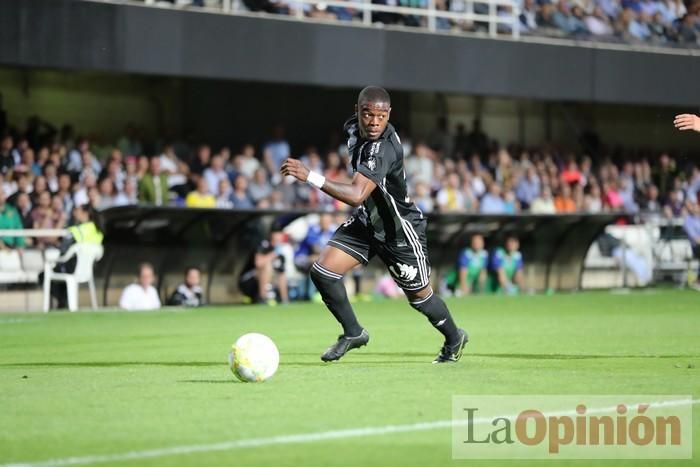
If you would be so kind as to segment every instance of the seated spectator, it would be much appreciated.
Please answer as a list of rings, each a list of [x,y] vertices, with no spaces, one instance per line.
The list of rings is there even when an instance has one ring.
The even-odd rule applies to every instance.
[[[272,186],[268,179],[266,170],[262,167],[255,171],[253,180],[250,183],[248,187],[248,194],[255,207],[262,201],[269,197],[272,192]]]
[[[505,249],[499,247],[492,255],[491,264],[492,271],[496,274],[496,283],[494,289],[497,292],[501,291],[510,295],[517,294],[523,290],[524,279],[523,278],[523,261],[522,256],[519,250],[519,241],[515,236],[510,236],[506,238]]]
[[[584,212],[591,214],[599,213],[603,211],[603,203],[599,186],[596,182],[587,186],[583,201],[583,208]]]
[[[216,198],[216,207],[221,208],[232,208],[233,204],[231,198],[233,191],[231,184],[227,178],[219,182],[219,194]]]
[[[160,157],[152,157],[149,163],[149,170],[139,182],[138,193],[139,203],[148,204],[158,206],[167,205],[169,200],[169,195],[168,178],[166,174],[161,172],[160,165]]]
[[[203,291],[200,285],[200,270],[195,267],[189,267],[185,272],[184,282],[179,285],[168,300],[166,305],[173,306],[198,307],[204,305]]]
[[[244,175],[238,175],[234,180],[233,192],[230,197],[234,209],[253,209],[255,206],[248,192],[248,181]]]
[[[434,176],[434,163],[430,148],[422,143],[418,143],[415,147],[415,154],[405,159],[405,168],[407,177],[410,182],[413,183],[423,182],[429,185],[433,182]]]
[[[550,186],[543,186],[540,195],[533,202],[530,208],[530,212],[533,214],[556,214],[556,207],[552,195]]]
[[[189,193],[186,198],[185,203],[186,207],[207,208],[215,208],[217,202],[215,197],[211,194],[208,185],[207,177],[202,177],[198,179],[196,190]]]
[[[504,214],[517,214],[520,210],[520,204],[516,198],[515,194],[511,189],[505,192],[503,199],[504,199]]]
[[[4,176],[11,172],[14,168],[15,164],[15,159],[13,155],[13,149],[14,145],[12,136],[7,135],[2,138],[2,142],[0,144],[0,174]]]
[[[72,219],[73,225],[68,228],[68,235],[62,239],[58,247],[60,251],[61,255],[65,254],[73,244],[84,243],[96,245],[101,245],[104,237],[102,233],[98,228],[94,221],[94,212],[87,206],[76,206],[72,212]],[[57,308],[64,309],[68,307],[66,284],[63,282],[56,282],[52,281],[50,291],[51,297],[57,301]],[[66,261],[55,265],[54,271],[58,273],[73,273],[78,259],[74,256]],[[39,276],[39,283],[43,284],[43,271]]]
[[[34,229],[60,229],[64,228],[66,221],[65,212],[54,210],[50,193],[46,191],[39,196],[37,204],[33,209],[31,215]],[[43,248],[50,245],[54,245],[58,243],[59,239],[55,237],[38,237],[35,242],[36,246]]]
[[[47,184],[48,190],[53,193],[57,192],[59,188],[58,180],[58,176],[57,169],[55,165],[49,162],[47,162],[43,167],[42,171]]]
[[[455,173],[450,173],[447,177],[447,183],[442,189],[438,191],[436,199],[438,207],[440,212],[446,212],[461,211],[465,210],[464,197],[460,189],[461,187],[460,177]]]
[[[109,208],[118,205],[118,196],[115,185],[112,179],[108,177],[105,177],[98,182],[99,203],[96,208],[100,210]]]
[[[553,13],[552,20],[556,28],[568,35],[576,35],[587,34],[587,30],[583,18],[578,15],[574,15],[571,10],[570,10],[566,0],[558,0],[556,11]]]
[[[7,198],[7,202],[13,205],[16,205],[16,199],[20,193],[24,193],[29,194],[31,199],[32,190],[32,186],[30,182],[30,179],[27,174],[21,173],[15,173],[14,177],[16,181],[16,187],[14,193]]]
[[[559,195],[555,197],[554,204],[555,204],[556,212],[560,214],[573,213],[577,211],[577,207],[575,202],[572,196],[572,192],[571,188],[568,183],[563,183],[560,188]]]
[[[645,286],[652,280],[652,268],[646,261],[644,257],[631,248],[622,241],[606,232],[600,235],[596,241],[602,256],[614,258],[621,265],[623,262],[625,268],[633,273],[637,280],[638,285]]]
[[[191,162],[189,168],[190,174],[194,177],[191,177],[195,180],[202,176],[204,172],[209,166],[211,158],[211,148],[207,145],[200,145],[197,149],[196,154],[194,158]]]
[[[284,303],[288,302],[288,287],[285,272],[285,258],[280,248],[284,242],[284,232],[273,230],[270,234],[270,239],[262,241],[244,268],[239,279],[239,290],[254,303],[266,303],[271,300],[275,301],[280,300]]]
[[[20,216],[22,223],[24,229],[29,229],[33,228],[33,220],[31,215],[33,207],[31,200],[28,194],[24,193],[20,193],[16,200],[16,208]],[[53,200],[60,200],[59,196],[54,196]],[[29,237],[27,240],[30,241]]]
[[[523,210],[527,210],[537,197],[540,191],[540,180],[538,175],[534,166],[531,166],[526,169],[525,173],[518,180],[515,190],[516,197],[520,203]]]
[[[684,229],[687,235],[691,245],[694,258],[700,260],[700,204],[690,201],[687,204],[687,213],[684,220]],[[693,284],[695,288],[700,288],[700,268],[697,272],[695,284]]]
[[[6,202],[6,197],[4,191],[0,189],[0,229],[23,229],[22,219],[15,207]],[[0,237],[0,249],[11,248],[22,248],[26,245],[24,237]]]
[[[159,157],[160,159],[161,171],[168,176],[168,185],[170,190],[176,192],[180,197],[184,197],[188,191],[187,180],[187,176],[189,173],[189,167],[179,159],[172,145],[169,144],[163,147],[163,151]]]
[[[423,182],[419,182],[414,185],[415,194],[414,194],[413,200],[416,205],[421,211],[425,213],[431,213],[434,209],[434,203],[430,193],[429,186]]]
[[[457,265],[457,281],[452,288],[457,290],[463,295],[468,295],[474,292],[482,293],[486,292],[489,254],[484,247],[484,237],[479,234],[474,234],[471,239],[471,246],[463,250],[459,257]]]
[[[245,144],[242,149],[241,154],[235,157],[236,163],[236,167],[239,173],[244,175],[247,179],[252,179],[256,171],[260,168],[261,164],[255,156],[255,147],[251,144]]]
[[[600,6],[596,6],[593,10],[592,14],[585,17],[585,23],[586,27],[593,36],[613,36],[614,30],[609,18],[603,11],[603,10]]]
[[[497,182],[492,182],[489,186],[488,192],[481,198],[480,205],[480,213],[485,214],[505,214],[507,211],[506,203],[501,195],[501,187]]]
[[[150,263],[143,263],[139,266],[138,281],[127,286],[122,292],[119,302],[120,308],[129,311],[150,310],[159,309],[161,305],[160,299],[157,291],[153,286],[155,276],[153,268]]]
[[[215,154],[211,159],[210,167],[204,170],[203,175],[207,182],[207,186],[210,193],[216,197],[219,195],[219,183],[223,180],[228,180],[228,175],[224,169],[225,163],[223,157],[219,154]]]

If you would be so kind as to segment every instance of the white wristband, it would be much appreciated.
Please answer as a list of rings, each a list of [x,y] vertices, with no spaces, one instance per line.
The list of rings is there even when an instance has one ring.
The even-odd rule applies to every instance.
[[[322,175],[316,172],[312,171],[310,171],[307,178],[307,183],[308,183],[314,186],[320,190],[323,186],[325,182],[325,177]]]

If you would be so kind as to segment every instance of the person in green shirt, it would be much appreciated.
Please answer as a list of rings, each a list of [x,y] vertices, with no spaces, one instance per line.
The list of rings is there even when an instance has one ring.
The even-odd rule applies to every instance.
[[[23,229],[22,219],[15,207],[6,202],[6,195],[0,187],[0,230],[5,229]],[[7,237],[0,237],[0,249],[9,248],[22,248],[26,245],[24,237]]]
[[[466,295],[476,292],[486,292],[486,287],[488,264],[488,253],[484,247],[484,237],[480,234],[476,234],[471,237],[470,247],[464,249],[459,256],[456,269],[449,273],[446,279],[448,288],[459,294]]]
[[[496,283],[494,289],[495,292],[504,292],[511,295],[518,294],[523,288],[523,262],[522,255],[519,250],[519,241],[515,236],[510,236],[506,238],[505,249],[499,247],[493,254],[491,260],[491,269],[496,273]]]

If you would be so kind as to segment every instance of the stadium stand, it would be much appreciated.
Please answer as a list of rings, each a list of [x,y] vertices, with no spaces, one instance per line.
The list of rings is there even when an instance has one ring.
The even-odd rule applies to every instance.
[[[235,0],[174,0],[170,1],[144,0],[146,4],[161,6],[192,7],[203,7],[222,10],[228,13],[243,12],[260,12],[319,20],[419,27],[445,32],[483,32],[535,36],[605,42],[683,47],[697,47],[700,36],[700,0],[516,0],[512,2],[449,0],[375,0],[370,3],[344,1],[327,3],[316,0]],[[421,12],[430,10],[432,15]]]
[[[682,282],[692,264],[690,248],[681,228],[670,236],[669,225],[680,226],[688,204],[696,202],[700,185],[700,168],[690,162],[684,167],[669,154],[615,153],[616,164],[604,144],[597,147],[595,160],[584,153],[544,144],[537,147],[501,146],[479,128],[455,133],[439,128],[425,141],[412,142],[409,135],[403,135],[407,176],[411,180],[416,201],[425,212],[510,214],[551,212],[541,207],[549,205],[554,213],[621,213],[636,216],[641,224],[619,233],[632,250],[642,252],[658,278],[672,277],[675,282]],[[97,146],[68,130],[60,131],[47,124],[40,133],[30,125],[25,129],[9,128],[0,153],[6,171],[0,176],[0,185],[10,204],[24,213],[25,227],[38,228],[52,225],[52,219],[69,218],[72,206],[88,204],[96,210],[134,204],[188,206],[193,193],[210,198],[212,207],[231,209],[307,209],[342,212],[348,209],[324,194],[281,178],[273,169],[275,160],[291,155],[290,145],[281,135],[257,147],[246,143],[239,154],[226,147],[214,148],[177,141],[158,148],[140,138],[137,131],[119,138],[115,143]],[[28,239],[29,247],[21,257],[15,249],[4,252],[8,259],[2,261],[2,282],[35,284],[41,249],[57,245],[58,238],[43,238],[39,241]],[[584,286],[635,285],[635,281],[616,259],[602,256],[594,244],[586,260]],[[340,179],[349,177],[348,154],[341,145],[322,151],[310,146],[299,157],[326,177]],[[302,280],[292,267],[288,273],[292,282]],[[154,147],[150,154],[143,148]],[[20,199],[30,203],[22,207]]]

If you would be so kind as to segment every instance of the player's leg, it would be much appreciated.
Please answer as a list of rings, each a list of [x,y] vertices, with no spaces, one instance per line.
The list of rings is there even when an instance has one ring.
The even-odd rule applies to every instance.
[[[411,306],[425,316],[433,327],[444,336],[444,344],[433,363],[454,362],[461,358],[462,351],[468,340],[468,336],[466,332],[458,327],[444,301],[433,291],[429,285],[422,289],[414,291],[403,289]]]
[[[337,341],[327,349],[321,357],[322,361],[331,361],[338,360],[350,350],[366,345],[369,340],[369,334],[359,323],[349,301],[343,279],[344,275],[360,264],[359,260],[345,251],[332,245],[328,245],[324,248],[319,259],[312,265],[310,275],[324,302],[333,315],[343,328],[343,334],[339,336]]]
[[[430,268],[427,252],[427,241],[425,235],[425,224],[416,226],[405,226],[407,245],[401,247],[391,244],[377,245],[377,251],[397,284],[403,289],[411,306],[425,316],[434,328],[444,336],[445,340],[442,348],[434,363],[440,363],[450,361],[457,361],[461,356],[462,350],[468,339],[467,333],[456,325],[445,303],[432,289],[430,285]]]
[[[311,267],[311,278],[319,291],[324,302],[343,328],[343,333],[338,339],[321,357],[325,362],[339,359],[349,350],[365,345],[369,340],[369,334],[359,324],[348,298],[342,277],[360,264],[367,264],[373,253],[370,247],[369,233],[363,223],[354,217],[350,218],[340,226],[321,253],[320,257]]]

